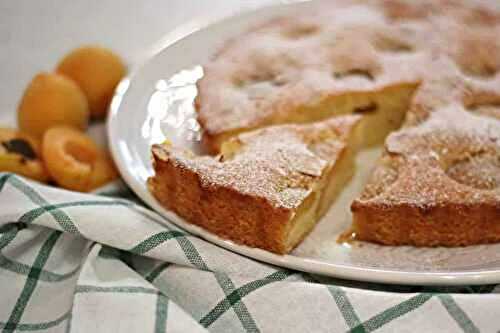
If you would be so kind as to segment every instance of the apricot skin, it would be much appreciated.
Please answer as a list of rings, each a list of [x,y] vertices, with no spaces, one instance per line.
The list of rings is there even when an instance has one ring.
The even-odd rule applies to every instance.
[[[40,73],[34,77],[25,92],[18,107],[18,125],[21,130],[38,138],[41,138],[46,130],[54,126],[67,125],[82,130],[86,129],[88,125],[89,115],[88,103],[82,91],[75,82],[61,75],[49,73]]]
[[[65,56],[57,66],[56,71],[69,77],[75,81],[81,88],[84,92],[89,102],[90,112],[92,117],[101,119],[105,117],[116,86],[126,74],[126,68],[120,57],[108,49],[97,46],[85,46],[74,50]]]
[[[69,127],[55,127],[50,129],[45,133],[42,144],[42,153],[49,173],[57,184],[62,187],[71,190],[86,192],[90,191],[107,183],[118,177],[117,171],[107,153],[103,150],[87,135]]]

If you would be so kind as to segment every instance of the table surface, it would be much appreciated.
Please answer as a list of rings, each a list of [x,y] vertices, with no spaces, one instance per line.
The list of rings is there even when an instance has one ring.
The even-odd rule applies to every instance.
[[[37,1],[27,0],[5,1],[0,1],[0,44],[2,48],[0,55],[0,126],[15,124],[15,110],[25,87],[34,75],[41,71],[51,71],[62,56],[71,49],[86,44],[99,44],[110,48],[123,56],[130,67],[140,64],[163,47],[162,39],[177,28],[189,26],[190,30],[206,24],[207,18],[221,17],[264,5],[290,1],[268,0],[149,0],[145,1],[127,0],[76,1],[54,0]]]

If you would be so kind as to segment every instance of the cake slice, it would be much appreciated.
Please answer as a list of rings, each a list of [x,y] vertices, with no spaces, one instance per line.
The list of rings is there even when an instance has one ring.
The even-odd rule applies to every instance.
[[[488,117],[469,112],[459,103],[432,111],[428,119],[413,127],[407,127],[390,135],[387,140],[385,152],[377,165],[360,198],[354,201],[351,208],[353,213],[353,231],[355,239],[391,245],[440,246],[463,246],[500,241],[500,121],[493,117]]]
[[[220,237],[242,244],[282,254],[289,252],[309,233],[328,208],[345,183],[350,179],[354,171],[353,154],[358,145],[360,116],[352,115],[330,119],[322,122],[303,125],[287,125],[273,126],[239,135],[223,143],[220,154],[216,156],[196,156],[190,152],[176,148],[168,144],[154,145],[152,149],[155,175],[147,181],[151,191],[160,203],[189,222],[200,226]]]

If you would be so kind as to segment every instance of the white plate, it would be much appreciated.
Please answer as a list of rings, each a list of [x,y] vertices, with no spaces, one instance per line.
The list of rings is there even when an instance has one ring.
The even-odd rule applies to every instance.
[[[218,237],[200,228],[187,223],[173,213],[162,208],[149,193],[145,184],[147,178],[153,173],[150,161],[150,145],[162,141],[167,137],[175,144],[198,151],[200,134],[193,107],[193,100],[197,93],[195,82],[204,74],[201,66],[224,40],[251,25],[270,16],[307,7],[311,3],[299,3],[265,8],[224,20],[194,32],[177,41],[179,29],[175,32],[168,46],[120,84],[112,103],[108,127],[108,133],[113,156],[124,179],[139,197],[169,220],[186,230],[222,247],[256,259],[284,267],[341,278],[384,283],[449,285],[499,283],[500,279],[500,245],[485,245],[454,249],[438,248],[387,247],[364,243],[356,243],[350,246],[336,244],[336,238],[350,223],[349,202],[359,193],[371,165],[378,155],[377,149],[361,153],[358,157],[361,167],[356,176],[326,216],[300,246],[289,255],[281,256],[261,250],[238,245]],[[192,22],[188,30],[193,30]]]

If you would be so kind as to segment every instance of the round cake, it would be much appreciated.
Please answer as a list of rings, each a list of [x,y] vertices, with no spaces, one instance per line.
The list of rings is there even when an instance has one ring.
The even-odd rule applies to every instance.
[[[356,239],[390,245],[438,246],[466,246],[500,241],[500,37],[500,9],[493,3],[459,0],[416,1],[404,0],[337,0],[312,3],[309,9],[270,19],[232,38],[204,66],[204,76],[198,82],[197,110],[205,147],[217,156],[199,156],[165,145],[152,148],[156,175],[150,179],[150,188],[160,202],[190,222],[233,241],[279,253],[288,253],[309,233],[354,173],[353,155],[361,149],[384,144],[384,150],[362,192],[351,206],[353,217],[351,233]],[[349,140],[322,133],[319,129],[334,125],[350,133]],[[276,203],[275,197],[289,196],[291,192],[298,198],[292,208]],[[313,165],[312,157],[331,167],[316,173],[308,171]],[[295,133],[307,133],[307,139],[288,135],[292,128]],[[355,126],[345,126],[341,119],[349,119]],[[308,182],[293,182],[298,174]]]

